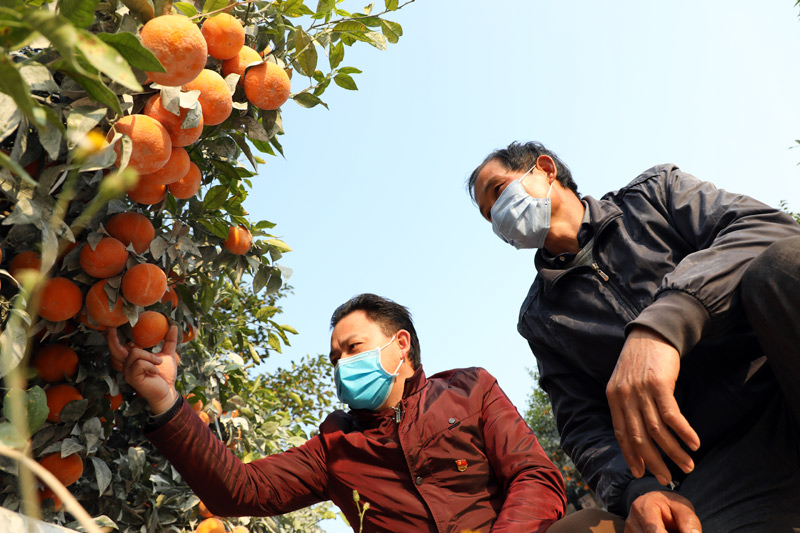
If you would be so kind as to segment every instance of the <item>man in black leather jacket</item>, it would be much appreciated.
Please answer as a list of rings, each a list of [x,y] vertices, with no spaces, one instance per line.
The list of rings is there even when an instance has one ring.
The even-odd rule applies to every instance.
[[[500,238],[518,248],[539,248],[534,260],[538,273],[521,308],[518,328],[537,357],[542,387],[550,395],[563,446],[590,485],[613,512],[627,516],[626,531],[699,531],[702,525],[708,531],[788,531],[800,526],[800,255],[800,226],[789,216],[746,196],[726,192],[666,164],[649,169],[628,185],[601,198],[581,197],[567,167],[550,151],[538,143],[515,144],[492,153],[471,175],[468,187],[481,212]]]

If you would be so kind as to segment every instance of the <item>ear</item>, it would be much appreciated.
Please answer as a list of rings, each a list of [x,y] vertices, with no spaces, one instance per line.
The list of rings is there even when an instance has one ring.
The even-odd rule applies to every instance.
[[[550,156],[546,155],[541,155],[537,158],[536,165],[546,173],[548,177],[548,182],[553,183],[551,182],[557,178],[557,169],[554,160]]]
[[[408,355],[410,351],[411,345],[410,333],[406,330],[402,329],[397,332],[397,343],[403,357],[408,362]]]

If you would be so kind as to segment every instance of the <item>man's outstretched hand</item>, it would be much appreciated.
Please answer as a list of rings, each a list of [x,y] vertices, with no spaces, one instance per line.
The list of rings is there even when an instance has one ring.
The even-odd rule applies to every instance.
[[[625,533],[702,533],[702,527],[699,519],[695,513],[693,505],[685,498],[676,493],[664,491],[656,491],[643,494],[634,501],[625,524]]]
[[[687,474],[695,468],[692,459],[682,448],[670,429],[692,450],[696,450],[700,444],[698,435],[681,413],[674,395],[675,386],[680,368],[680,356],[676,349],[660,335],[648,328],[640,327],[633,329],[628,336],[606,390],[616,437],[619,443],[627,463],[635,477],[641,477],[647,468],[653,473],[661,484],[666,485],[671,481],[671,475],[659,452],[658,446]]]
[[[174,385],[176,381],[178,357],[176,352],[178,328],[172,325],[167,333],[163,347],[159,354],[154,354],[138,347],[129,347],[121,344],[117,335],[116,328],[111,327],[107,329],[106,337],[112,358],[122,364],[125,379],[148,403],[153,414],[159,414],[169,409],[174,403],[178,396]]]

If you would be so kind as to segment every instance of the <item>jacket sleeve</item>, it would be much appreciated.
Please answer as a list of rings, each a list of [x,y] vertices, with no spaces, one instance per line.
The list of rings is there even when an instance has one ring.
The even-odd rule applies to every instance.
[[[314,437],[301,446],[246,464],[228,450],[225,446],[200,419],[186,401],[180,411],[167,423],[145,435],[173,465],[194,492],[214,514],[221,516],[260,516],[281,514],[327,500],[325,489],[327,482],[323,447],[318,437]]]
[[[730,193],[682,172],[673,166],[662,166],[661,175],[640,184],[650,189],[655,207],[661,209],[690,251],[663,280],[655,296],[655,301],[641,312],[638,317],[627,326],[626,333],[633,327],[639,325],[649,327],[662,335],[683,355],[691,351],[703,335],[715,335],[723,330],[733,310],[737,308],[737,287],[750,261],[772,243],[783,238],[800,234],[800,226],[788,215],[744,195]]]
[[[546,358],[539,358],[540,386],[549,395],[561,441],[561,447],[573,460],[584,480],[606,505],[610,512],[626,517],[632,503],[639,495],[656,490],[669,490],[648,473],[640,479],[635,479],[629,469],[613,432],[613,426],[604,387],[579,370],[555,363],[560,358],[546,357],[547,361],[552,363],[545,367],[540,362]],[[541,354],[548,349],[529,342],[535,354]]]
[[[484,395],[481,416],[481,427],[483,432],[486,455],[497,478],[505,493],[504,503],[491,532],[543,532],[565,514],[566,501],[565,488],[561,474],[545,454],[533,433],[491,375],[482,369],[481,382]]]

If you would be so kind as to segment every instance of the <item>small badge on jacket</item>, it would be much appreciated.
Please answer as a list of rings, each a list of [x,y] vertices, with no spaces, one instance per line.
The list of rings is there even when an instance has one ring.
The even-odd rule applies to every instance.
[[[458,471],[463,472],[467,469],[468,464],[467,460],[463,459],[458,459],[460,460],[455,460],[455,461]]]

